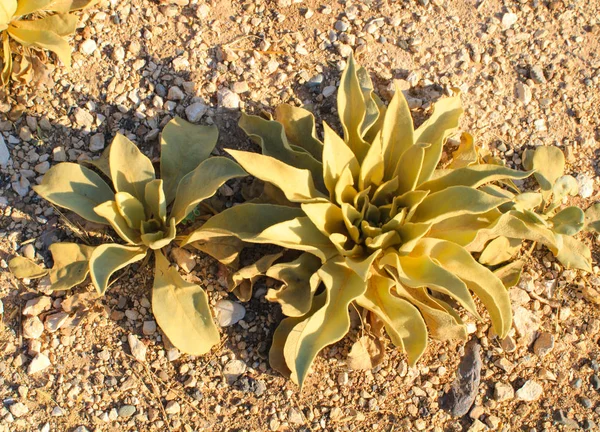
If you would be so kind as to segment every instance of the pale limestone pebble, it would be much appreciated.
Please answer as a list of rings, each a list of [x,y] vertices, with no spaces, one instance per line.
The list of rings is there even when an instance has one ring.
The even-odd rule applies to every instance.
[[[74,113],[75,121],[78,126],[84,127],[89,129],[93,125],[94,119],[93,115],[85,109],[77,107]]]
[[[53,147],[52,153],[53,161],[56,162],[65,162],[67,159],[67,155],[63,146],[58,146],[54,148]]]
[[[509,383],[497,382],[494,388],[494,401],[501,402],[511,400],[514,398],[514,389]]]
[[[29,408],[24,403],[20,402],[17,402],[9,406],[9,410],[12,415],[17,418],[24,416],[29,413]]]
[[[145,344],[137,338],[137,336],[130,334],[128,337],[128,342],[133,356],[137,361],[143,362],[146,360],[146,356],[147,348]]]
[[[36,316],[43,312],[44,312],[50,309],[52,305],[52,299],[47,296],[41,296],[33,299],[28,300],[22,312],[26,316]]]
[[[533,380],[529,380],[515,393],[516,399],[530,402],[535,401],[543,394],[543,388],[540,384]]]
[[[36,315],[23,321],[23,337],[30,339],[36,339],[40,337],[43,333],[44,329],[44,325],[40,319]]]
[[[188,251],[182,248],[172,248],[171,254],[177,265],[187,273],[189,273],[193,270],[196,265],[196,261],[194,259],[192,254]]]
[[[173,400],[169,401],[165,407],[165,412],[170,415],[175,415],[180,413],[181,409],[180,404],[176,401]]]
[[[97,42],[92,39],[85,39],[80,45],[80,52],[81,52],[87,55],[91,55],[96,51],[97,47]]]
[[[10,160],[11,158],[11,154],[1,133],[0,136],[0,166],[6,166]]]
[[[591,197],[594,191],[594,180],[587,175],[582,173],[579,173],[576,178],[579,188],[579,196],[585,199]]]
[[[167,96],[167,99],[171,101],[179,101],[184,99],[185,98],[185,94],[183,92],[180,88],[176,86],[173,86],[169,88]]]
[[[172,348],[168,349],[166,354],[167,356],[167,360],[170,362],[172,362],[180,358],[182,356],[181,355],[180,351],[176,348]]]
[[[518,101],[519,99],[524,105],[528,105],[531,102],[532,98],[532,94],[531,89],[528,85],[520,82],[516,82],[518,83],[515,86],[515,90]]]
[[[34,168],[35,171],[40,174],[45,174],[50,168],[50,163],[47,161],[43,161],[36,165]]]
[[[42,371],[46,369],[51,366],[50,359],[45,355],[39,352],[33,359],[29,365],[27,373],[31,375]]]
[[[245,81],[241,81],[233,83],[232,87],[232,91],[238,94],[246,93],[246,92],[250,91],[248,83]]]
[[[45,320],[45,328],[49,333],[53,333],[59,330],[65,323],[69,317],[69,314],[64,312],[60,312],[55,314],[49,315]]]
[[[534,353],[540,357],[543,357],[550,353],[553,349],[555,344],[555,340],[554,335],[548,332],[541,332],[537,338],[535,342],[533,347]]]
[[[97,152],[103,150],[105,146],[105,137],[103,133],[98,133],[91,136],[89,146],[89,150],[93,152]]]
[[[222,88],[217,92],[218,104],[219,107],[229,109],[238,109],[240,105],[240,98],[238,94],[234,92],[227,88]]]
[[[190,69],[190,64],[187,58],[180,56],[175,58],[172,62],[173,69],[176,71],[185,71]]]
[[[297,425],[301,425],[305,423],[305,419],[304,416],[300,410],[294,407],[291,407],[288,411],[288,421],[292,424]]]
[[[522,306],[528,303],[531,299],[526,291],[517,287],[514,287],[509,290],[509,295],[511,302],[512,306]]]
[[[536,314],[521,306],[516,306],[513,311],[513,325],[518,335],[522,338],[526,345],[529,345],[533,340],[540,325],[540,319]]]
[[[472,424],[471,424],[467,430],[467,432],[482,432],[487,431],[489,430],[487,426],[482,422],[479,419],[475,419]]]
[[[19,178],[11,183],[12,188],[19,196],[24,197],[29,193],[30,186],[30,182],[29,181],[25,176],[21,175],[20,174]]]
[[[51,416],[56,417],[60,417],[65,415],[66,414],[64,410],[59,406],[55,406],[52,411],[51,414]]]
[[[142,329],[143,334],[146,335],[152,335],[156,332],[157,328],[157,325],[155,321],[144,321]]]
[[[31,243],[27,243],[29,244],[24,245],[21,251],[24,257],[29,258],[27,259],[33,260],[35,259],[36,251],[34,245]]]
[[[238,303],[227,300],[220,300],[215,304],[214,308],[218,324],[222,327],[227,327],[233,325],[237,323],[245,317],[246,311],[244,306]]]
[[[209,107],[202,102],[196,102],[187,107],[185,111],[188,121],[195,123],[199,121],[206,113]]]
[[[504,29],[508,29],[512,27],[517,21],[518,20],[518,16],[514,13],[505,13],[502,17],[502,26]]]
[[[223,374],[227,381],[230,385],[234,383],[240,376],[246,372],[247,367],[245,363],[241,360],[230,360],[224,367],[223,370]]]

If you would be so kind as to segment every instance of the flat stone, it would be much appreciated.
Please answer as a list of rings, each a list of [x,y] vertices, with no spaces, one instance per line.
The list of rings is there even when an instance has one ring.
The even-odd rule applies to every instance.
[[[472,340],[465,345],[465,352],[459,364],[456,378],[452,384],[451,389],[440,398],[440,407],[449,412],[453,416],[460,417],[466,414],[470,409],[474,402],[477,395],[480,382],[480,375],[482,364],[480,355],[481,347],[475,340]]]
[[[21,417],[25,415],[29,412],[29,410],[27,406],[21,402],[18,402],[11,405],[10,404],[9,410],[12,415],[17,418]]]
[[[539,65],[536,65],[530,68],[530,77],[535,83],[540,84],[546,83],[546,79],[542,69]]]
[[[502,18],[502,26],[504,29],[508,29],[512,27],[517,21],[518,20],[518,16],[514,13],[505,13]]]
[[[227,88],[222,88],[217,92],[218,104],[219,107],[229,109],[238,109],[240,104],[240,99],[239,95]]]
[[[67,159],[67,155],[65,150],[63,146],[59,146],[52,149],[52,155],[54,163],[55,162],[65,162]]]
[[[65,411],[60,407],[59,406],[55,406],[52,411],[51,414],[53,417],[58,417],[63,416],[65,415]]]
[[[501,402],[514,399],[514,393],[515,395],[513,387],[510,384],[501,382],[496,382],[494,389],[494,401]]]
[[[60,313],[53,314],[48,316],[45,321],[45,327],[48,332],[53,333],[60,329],[67,320],[69,318],[69,314],[64,312],[58,312]]]
[[[143,362],[145,361],[146,357],[147,348],[145,344],[137,338],[137,336],[130,334],[128,337],[128,341],[133,357],[137,359],[138,361]]]
[[[230,385],[234,383],[242,374],[244,374],[247,368],[246,364],[240,360],[231,360],[224,366],[223,370],[223,374]]]
[[[75,109],[74,114],[75,120],[77,125],[88,128],[89,129],[93,125],[94,119],[93,115],[91,113],[84,109],[78,107],[78,108]]]
[[[531,102],[532,98],[532,93],[530,87],[526,84],[519,82],[515,85],[515,92],[518,100],[520,100],[524,105],[528,105]]]
[[[92,39],[85,39],[80,45],[80,52],[81,52],[87,55],[91,55],[96,51],[97,47],[97,42]]]
[[[168,414],[172,415],[180,413],[181,409],[181,408],[178,402],[173,400],[168,402],[165,408],[165,412]]]
[[[524,340],[527,345],[531,344],[540,325],[540,319],[535,314],[521,306],[516,306],[513,311],[513,325],[518,335]]]
[[[208,110],[208,106],[201,102],[196,102],[186,108],[185,112],[188,120],[193,123],[197,122],[205,115]]]
[[[157,325],[155,321],[144,321],[143,324],[142,331],[144,335],[152,335],[156,332],[157,328]]]
[[[511,302],[512,306],[521,306],[527,304],[531,299],[527,292],[525,290],[515,287],[514,287],[509,290],[509,295]]]
[[[517,399],[530,402],[535,401],[542,395],[543,391],[543,387],[537,382],[532,380],[528,380],[515,394]]]
[[[42,371],[51,366],[51,362],[47,356],[41,353],[38,353],[31,362],[28,367],[28,374],[34,374]]]
[[[171,362],[172,362],[178,359],[181,355],[180,351],[176,348],[172,348],[167,350],[167,360]]]
[[[190,252],[182,248],[172,248],[171,254],[177,265],[187,273],[189,273],[193,270],[196,265],[196,262]]]
[[[91,151],[95,152],[103,150],[105,146],[105,139],[104,134],[100,133],[99,133],[93,135],[90,139],[89,147],[90,151]]]
[[[36,316],[27,319],[23,321],[23,337],[30,339],[35,339],[39,338],[42,334],[44,330],[44,325],[40,319]]]
[[[245,81],[239,81],[241,82],[237,82],[233,83],[232,87],[232,91],[238,94],[246,93],[250,90],[249,87],[248,83]]]
[[[36,316],[45,311],[50,309],[52,302],[51,298],[47,296],[43,296],[28,300],[22,313],[27,316]]]
[[[10,153],[3,136],[0,133],[0,166],[6,166],[10,160],[11,156]]]
[[[337,87],[333,86],[327,86],[323,89],[322,93],[325,98],[332,96],[337,91]]]
[[[288,414],[288,420],[291,424],[300,425],[304,424],[305,420],[303,415],[301,411],[296,408],[293,407],[289,409]]]
[[[178,87],[177,86],[173,86],[169,88],[167,97],[168,99],[173,101],[182,100],[184,99],[185,95],[182,90]]]
[[[227,327],[235,324],[244,318],[246,311],[243,305],[227,300],[221,300],[216,303],[214,308],[218,324],[222,327]]]
[[[118,411],[118,416],[122,418],[128,418],[135,414],[136,410],[135,406],[131,405],[125,405],[121,407],[120,407]]]
[[[535,342],[533,347],[534,353],[540,357],[543,357],[548,354],[553,350],[555,342],[555,338],[551,333],[547,332],[541,332]]]

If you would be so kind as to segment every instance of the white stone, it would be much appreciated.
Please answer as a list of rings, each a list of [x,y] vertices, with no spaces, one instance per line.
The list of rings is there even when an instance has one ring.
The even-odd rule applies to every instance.
[[[174,86],[169,88],[167,98],[172,101],[184,99],[185,95],[182,90],[178,87]]]
[[[185,112],[188,120],[193,123],[198,122],[206,113],[208,109],[208,106],[201,102],[196,102],[186,108]]]
[[[517,399],[530,402],[539,399],[543,392],[543,387],[537,382],[532,380],[528,380],[516,393],[516,397]]]
[[[70,314],[63,312],[58,312],[60,313],[53,314],[47,317],[45,321],[45,327],[48,332],[53,333],[60,329],[67,320]]]
[[[28,179],[22,175],[21,175],[18,181],[12,182],[12,185],[11,183],[13,189],[19,196],[24,197],[28,194],[30,185],[30,183]]]
[[[87,55],[91,55],[96,51],[97,47],[97,42],[92,39],[87,39],[81,43],[80,46],[80,51],[85,54]]]
[[[59,417],[65,415],[65,411],[60,407],[59,406],[55,406],[52,411],[51,414],[53,417]]]
[[[84,127],[89,128],[92,126],[94,119],[93,115],[88,111],[84,109],[80,108],[76,108],[75,112],[74,113],[75,120],[77,125]]]
[[[9,410],[12,415],[17,418],[26,415],[29,411],[28,407],[24,404],[20,402],[18,402],[11,405],[10,404]]]
[[[23,325],[23,337],[30,339],[35,339],[39,338],[42,334],[44,330],[44,326],[41,320],[36,316],[24,320]]]
[[[524,339],[526,344],[529,345],[532,341],[540,325],[540,320],[535,314],[521,306],[516,306],[513,311],[513,324],[518,334]]]
[[[505,13],[502,18],[502,26],[504,29],[508,29],[512,27],[517,21],[518,20],[518,16],[514,13]]]
[[[42,296],[30,300],[26,303],[25,307],[22,311],[23,315],[30,316],[36,316],[45,311],[50,309],[52,302],[51,298],[47,296]]]
[[[27,371],[29,375],[34,374],[43,370],[51,366],[51,362],[47,356],[39,352],[33,359],[29,365]]]
[[[9,161],[11,156],[3,136],[0,133],[0,166],[5,166],[7,165]]]
[[[233,384],[238,378],[240,376],[246,371],[247,367],[243,361],[239,360],[231,360],[224,366],[223,370],[223,374],[229,384]]]
[[[520,82],[518,82],[515,86],[516,95],[519,100],[525,105],[527,105],[531,102],[532,98],[532,94],[531,89],[528,85]]]
[[[172,415],[180,413],[181,409],[181,408],[178,402],[173,400],[168,402],[165,408],[165,412],[168,414]]]
[[[182,248],[172,248],[171,254],[177,265],[187,273],[190,273],[196,265],[196,262],[190,252]]]
[[[65,162],[67,159],[67,155],[63,147],[59,146],[52,149],[53,156],[53,160],[56,162]]]
[[[172,61],[172,65],[175,71],[179,71],[188,70],[190,69],[190,64],[188,60],[184,57],[177,57]]]
[[[588,176],[584,174],[579,174],[576,179],[579,186],[579,194],[583,199],[588,198],[592,196],[594,189],[594,183],[593,179]]]
[[[223,108],[232,109],[238,109],[240,104],[240,99],[239,95],[227,88],[223,88],[218,91],[217,98],[218,96],[218,106]]]
[[[94,152],[103,150],[105,146],[105,139],[104,134],[100,133],[96,133],[98,134],[95,134],[90,138],[89,149]]]
[[[227,300],[221,300],[216,303],[215,308],[216,317],[218,322],[221,327],[225,327],[230,326],[235,324],[244,318],[246,311],[243,305]]]
[[[130,334],[128,337],[128,341],[132,354],[134,358],[141,362],[145,361],[146,357],[147,348],[145,344],[141,341],[134,335]]]
[[[325,98],[326,98],[334,94],[335,93],[337,88],[334,86],[327,86],[323,89],[322,93]]]
[[[47,161],[43,161],[35,166],[34,169],[37,172],[41,174],[45,174],[50,168],[50,163]]]

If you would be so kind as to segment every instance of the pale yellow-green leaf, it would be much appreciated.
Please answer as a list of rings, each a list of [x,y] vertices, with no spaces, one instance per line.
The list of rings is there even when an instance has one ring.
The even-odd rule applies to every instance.
[[[384,177],[384,170],[385,168],[381,136],[377,135],[370,147],[361,165],[358,183],[359,189],[363,190],[369,187],[376,188],[382,181]]]
[[[163,129],[160,141],[161,145],[160,168],[161,177],[164,183],[164,192],[168,205],[175,199],[178,186],[183,178],[197,168],[199,164],[209,157],[218,140],[218,130],[216,126],[205,126],[192,124],[176,116]]]
[[[291,144],[304,148],[307,151],[317,160],[321,160],[323,151],[323,143],[317,138],[314,115],[310,111],[284,103],[278,106],[275,111],[275,117],[277,121],[283,124],[285,134]]]
[[[509,200],[495,197],[485,192],[465,186],[453,186],[434,193],[429,194],[417,208],[410,222],[421,222],[436,223],[452,217],[464,215],[485,213],[508,201]]]
[[[275,289],[269,289],[265,297],[268,301],[280,303],[284,315],[292,317],[297,317],[302,316],[308,313],[313,303],[313,297],[318,287],[320,281],[317,272],[321,265],[321,261],[316,257],[308,253],[304,253],[295,260],[288,263],[281,263],[271,266],[266,273],[267,276],[282,282],[282,286]]]
[[[2,69],[0,78],[1,80],[1,84],[4,86],[8,84],[12,71],[12,54],[11,52],[9,38],[7,33],[2,33],[2,47],[3,51],[2,64]],[[1,26],[0,31],[2,31]]]
[[[369,143],[373,143],[377,135],[381,134],[384,121],[387,110],[387,107],[381,99],[373,92],[371,95],[376,105],[379,112],[379,116],[375,122],[363,135],[364,140]]]
[[[243,243],[238,237],[231,235],[230,236],[199,230],[195,235],[195,241],[189,244],[193,247],[211,256],[225,265],[234,267],[237,266],[239,255],[243,247]]]
[[[100,204],[113,199],[115,194],[99,175],[89,169],[77,164],[65,162],[52,167],[43,177],[41,184],[33,187],[36,193],[57,206],[65,208],[74,212],[86,219],[95,223],[106,224],[106,220],[94,212],[94,208]]]
[[[354,186],[355,182],[354,177],[352,173],[350,163],[343,168],[341,173],[338,178],[337,182],[335,186],[334,193],[335,201],[339,204],[346,203],[350,203],[354,202],[357,197],[358,193]]]
[[[150,217],[166,222],[167,206],[166,197],[164,191],[163,179],[156,179],[147,183],[145,189],[144,200],[146,207],[146,209]]]
[[[566,268],[575,268],[590,272],[592,271],[592,258],[590,249],[583,243],[569,236],[558,234],[562,239],[562,244],[555,256]]]
[[[594,204],[588,208],[585,212],[585,230],[592,230],[600,233],[600,202]]]
[[[109,223],[121,238],[129,244],[133,245],[141,243],[139,228],[135,229],[129,226],[126,219],[122,215],[115,201],[107,201],[94,207],[96,214],[101,217],[104,223]]]
[[[325,188],[322,176],[322,164],[308,152],[303,149],[299,151],[293,149],[288,142],[284,130],[283,125],[277,121],[267,120],[257,116],[253,116],[242,113],[239,123],[240,127],[254,140],[261,146],[263,155],[272,157],[283,163],[299,169],[305,169],[310,171],[317,188],[324,192]]]
[[[64,13],[84,9],[88,7],[92,6],[98,2],[98,0],[51,0],[43,9],[62,13]]]
[[[502,214],[498,209],[494,209],[489,212],[483,214],[469,215],[464,215],[447,219],[433,225],[428,233],[429,237],[444,239],[465,246],[475,241],[478,235],[480,235],[480,231],[487,229],[498,220]],[[486,231],[490,235],[486,235],[483,241],[477,243],[478,247],[472,250],[481,251],[487,241],[501,234],[494,234],[490,231]]]
[[[514,206],[515,210],[530,210],[535,208],[541,205],[543,201],[542,193],[529,192],[525,192],[517,195],[513,198]]]
[[[153,250],[157,250],[167,246],[175,239],[176,233],[176,223],[174,218],[170,218],[166,228],[166,232],[162,231],[157,233],[149,233],[140,235],[141,242]]]
[[[369,147],[362,137],[362,127],[367,111],[367,107],[357,74],[357,68],[353,56],[349,56],[347,66],[342,74],[340,85],[338,89],[337,102],[338,111],[344,134],[344,140],[352,151],[359,162],[362,162],[367,152]]]
[[[424,161],[424,157],[428,147],[430,147],[430,143],[417,143],[406,150],[402,155],[397,163],[396,169],[393,176],[398,178],[397,194],[400,195],[406,192],[413,191],[417,185],[417,184]],[[427,190],[420,187],[418,188],[421,190]]]
[[[352,151],[339,135],[324,122],[323,172],[324,181],[331,198],[344,168],[348,166],[353,179],[358,176],[360,168],[358,161]]]
[[[341,233],[345,232],[344,218],[340,207],[329,202],[316,202],[314,203],[303,203],[301,206],[302,209],[316,227],[324,234],[328,236],[333,233]]]
[[[301,389],[310,367],[318,353],[325,347],[338,341],[344,337],[350,328],[350,320],[348,308],[351,302],[364,293],[366,289],[366,283],[362,280],[341,261],[328,261],[321,268],[318,273],[326,288],[327,297],[324,306],[309,317],[295,326],[289,335],[284,350],[284,354],[286,362],[291,371],[291,377],[294,382],[298,383]]]
[[[78,22],[78,17],[72,14],[56,14],[54,15],[48,15],[42,18],[31,20],[17,20],[10,24],[17,28],[26,30],[47,31],[53,32],[60,36],[66,36],[72,34],[76,31]]]
[[[261,180],[273,184],[283,191],[287,198],[293,202],[308,202],[315,201],[319,199],[327,199],[324,195],[316,189],[311,173],[305,169],[299,169],[284,163],[272,157],[259,154],[228,149],[227,150],[248,173]]]
[[[504,338],[512,326],[512,314],[509,297],[501,281],[489,270],[480,264],[462,247],[451,242],[440,240],[423,238],[415,249],[415,253],[420,253],[434,260],[445,269],[459,278],[466,284],[470,291],[474,292],[481,300],[490,314],[492,324],[497,334]]]
[[[431,145],[426,151],[420,176],[417,184],[421,184],[429,179],[438,164],[441,157],[443,145],[446,138],[458,128],[459,119],[463,112],[463,110],[460,99],[460,95],[444,98],[435,103],[432,115],[414,132],[414,143],[421,142],[430,143]]]
[[[275,261],[282,257],[283,253],[270,254],[263,256],[253,263],[239,270],[232,275],[232,279],[233,285],[228,288],[242,301],[246,302],[251,299],[254,285],[259,279],[265,276],[267,272],[273,265]]]
[[[487,183],[507,179],[523,179],[531,175],[531,171],[520,171],[507,168],[503,166],[483,164],[484,165],[476,165],[450,170],[445,170],[443,175],[419,185],[418,190],[428,190],[433,193],[453,186],[465,186],[477,188]]]
[[[36,12],[44,10],[49,10],[45,8],[54,0],[18,0],[18,6],[14,12],[15,16],[22,16],[30,14]]]
[[[167,260],[161,252],[157,251],[155,255],[156,260],[154,282],[152,290],[152,311],[159,326],[174,346],[184,353],[197,356],[207,354],[212,347],[218,344],[220,339],[219,332],[212,317],[207,294],[201,287],[195,284],[185,281],[178,272]]]
[[[18,6],[17,4],[17,0],[3,0],[0,4],[0,31],[5,30],[15,14]]]
[[[33,47],[48,50],[54,52],[63,64],[70,70],[71,65],[71,49],[68,42],[59,35],[51,31],[45,30],[27,30],[10,25],[7,30],[11,37],[25,47]]]
[[[552,191],[554,183],[563,175],[565,167],[565,160],[563,152],[557,147],[551,146],[541,146],[536,148],[532,155],[524,160],[524,167],[526,162],[532,168],[525,168],[535,170],[534,176],[541,187],[545,200]]]
[[[14,276],[20,279],[26,278],[33,279],[40,278],[48,274],[48,270],[42,267],[30,259],[25,257],[17,256],[12,259],[8,262],[9,269]]]
[[[475,146],[473,137],[468,132],[463,132],[461,135],[460,144],[457,150],[452,153],[453,157],[451,162],[447,167],[451,169],[457,169],[477,164],[479,156],[477,147]]]
[[[579,207],[573,206],[565,208],[551,218],[550,221],[553,226],[553,231],[559,234],[563,234],[569,236],[573,236],[583,229],[585,222],[585,214]]]
[[[516,260],[499,268],[494,270],[494,274],[501,280],[504,286],[508,289],[518,284],[521,276],[521,272],[524,265],[525,264],[523,260]]]
[[[383,248],[380,248],[371,253],[369,256],[353,257],[345,257],[345,261],[347,266],[353,270],[362,280],[366,281],[370,276],[372,272],[373,264],[378,257],[382,254]]]
[[[231,179],[247,175],[245,171],[237,164],[232,160],[222,157],[212,157],[203,161],[192,171],[182,178],[177,189],[176,197],[171,212],[171,217],[175,218],[176,224],[182,220],[202,201],[214,195],[217,191],[225,182]]]
[[[90,257],[89,267],[91,279],[96,289],[100,295],[104,294],[108,286],[109,280],[112,274],[121,269],[135,262],[142,260],[147,255],[147,248],[135,246],[125,246],[118,244],[114,244],[108,243],[96,247]]]
[[[509,238],[501,236],[489,242],[479,257],[479,263],[489,266],[494,266],[508,261],[514,257],[521,248],[522,240],[519,239]]]
[[[412,147],[414,142],[414,127],[409,107],[401,90],[396,86],[396,91],[386,111],[382,127],[381,139],[385,163],[385,178],[390,179],[395,175],[398,162],[405,151]]]
[[[95,247],[72,243],[54,243],[48,247],[53,257],[54,264],[49,274],[52,290],[67,290],[83,282],[86,278],[89,272],[89,260],[95,248]]]
[[[565,175],[558,178],[554,184],[552,188],[552,195],[553,193],[552,201],[556,204],[560,204],[565,197],[569,195],[572,196],[576,196],[579,190],[579,186],[576,179],[569,175]]]
[[[143,202],[145,198],[145,188],[147,183],[155,180],[155,172],[150,159],[143,154],[133,142],[121,134],[117,134],[112,142],[109,155],[109,165],[111,177],[114,186],[117,192],[127,192],[139,200]]]
[[[143,203],[135,197],[126,192],[117,192],[115,195],[115,201],[117,209],[126,222],[129,227],[135,230],[140,230],[142,224],[146,219],[145,209]]]
[[[379,119],[380,113],[379,105],[373,90],[373,85],[368,72],[364,67],[358,67],[356,71],[360,87],[364,98],[366,111],[365,113],[365,117],[361,125],[360,131],[360,135],[367,143],[365,136],[373,127]]]
[[[430,230],[432,226],[430,223],[412,223],[408,222],[403,224],[396,229],[400,236],[402,240],[402,244],[398,250],[400,253],[402,255],[410,253],[421,238],[427,235]]]
[[[425,350],[427,343],[427,329],[422,317],[417,308],[412,305],[406,300],[393,295],[391,290],[394,281],[379,275],[374,275],[369,279],[367,289],[364,294],[356,299],[357,304],[375,313],[385,324],[386,331],[395,345],[406,352],[410,365],[414,366]]]

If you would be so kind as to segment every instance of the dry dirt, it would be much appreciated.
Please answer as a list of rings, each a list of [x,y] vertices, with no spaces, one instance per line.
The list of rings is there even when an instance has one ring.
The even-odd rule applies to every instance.
[[[532,325],[524,335],[511,333],[515,348],[490,334],[486,323],[470,322],[470,334],[482,345],[482,378],[475,404],[468,415],[458,419],[439,408],[439,399],[453,381],[464,345],[431,341],[426,356],[410,369],[403,354],[389,347],[385,362],[371,371],[350,371],[343,361],[357,332],[321,353],[301,394],[296,386],[269,368],[267,356],[271,337],[282,313],[258,294],[247,305],[244,321],[222,330],[223,344],[204,357],[182,355],[163,343],[160,333],[142,334],[143,322],[153,320],[149,305],[151,266],[134,266],[125,271],[104,297],[95,299],[89,282],[69,292],[52,293],[53,307],[40,318],[61,311],[83,293],[68,325],[53,333],[46,331],[34,342],[23,337],[23,308],[27,300],[41,296],[35,282],[23,283],[7,272],[7,260],[32,244],[39,260],[49,264],[48,244],[86,234],[86,227],[71,223],[32,192],[30,185],[38,183],[47,167],[63,159],[75,161],[97,157],[117,132],[126,133],[149,157],[158,157],[158,132],[173,115],[186,116],[186,108],[196,102],[208,106],[199,123],[219,125],[219,147],[254,148],[236,125],[240,111],[272,111],[281,101],[310,106],[319,119],[335,125],[335,95],[329,89],[338,82],[349,48],[370,72],[381,96],[389,101],[392,80],[400,79],[418,124],[428,115],[431,104],[453,87],[461,88],[465,114],[460,125],[475,136],[476,142],[520,169],[522,150],[539,145],[558,145],[567,156],[567,173],[577,176],[581,189],[574,202],[585,208],[600,198],[600,114],[599,1],[405,0],[326,1],[302,0],[207,1],[199,0],[101,0],[96,8],[81,13],[82,25],[73,39],[73,71],[56,66],[44,86],[13,84],[0,98],[0,128],[12,158],[0,168],[0,297],[3,307],[0,325],[0,431],[265,431],[269,430],[504,431],[600,430],[600,309],[585,287],[600,288],[599,238],[584,239],[593,250],[594,274],[564,270],[546,249],[534,248],[528,259],[524,281],[510,293],[514,308],[524,314]],[[220,297],[235,300],[219,283],[219,268],[213,260],[199,254],[194,276],[215,303]],[[146,362],[137,362],[131,354],[127,336],[136,334],[148,348]],[[48,356],[52,366],[29,375],[28,366],[38,351]],[[245,371],[232,383],[223,373],[232,360],[242,360]],[[543,390],[531,401],[519,391],[530,380]],[[530,343],[540,336],[554,341],[547,352]],[[238,195],[243,182],[232,182],[233,199]],[[88,51],[89,40],[98,47]],[[234,91],[223,98],[224,88]]]

